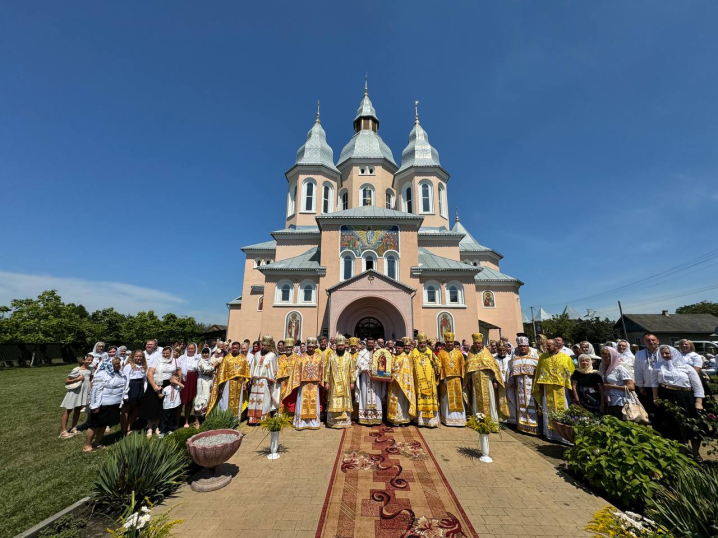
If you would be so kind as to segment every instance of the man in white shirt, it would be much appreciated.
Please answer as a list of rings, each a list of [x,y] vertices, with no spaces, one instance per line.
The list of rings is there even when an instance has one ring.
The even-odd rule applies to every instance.
[[[653,394],[652,390],[655,386],[653,371],[656,365],[658,359],[657,352],[660,345],[660,341],[657,336],[651,333],[644,333],[643,340],[646,349],[639,350],[636,354],[634,364],[635,385],[637,389],[639,399],[648,413],[653,413]]]
[[[156,339],[151,339],[146,342],[146,347],[144,353],[147,367],[149,367],[150,362],[153,358],[156,363],[162,356],[162,351],[158,347],[158,343]]]
[[[572,358],[572,360],[576,358],[574,353],[573,350],[565,346],[563,338],[560,336],[558,336],[554,338],[559,349],[559,352],[567,355]]]

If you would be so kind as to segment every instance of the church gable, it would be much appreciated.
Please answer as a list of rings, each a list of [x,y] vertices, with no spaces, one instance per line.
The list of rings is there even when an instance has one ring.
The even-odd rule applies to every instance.
[[[340,290],[347,291],[370,291],[374,292],[399,291],[411,293],[417,290],[389,277],[370,269],[354,276],[327,289],[330,294]]]

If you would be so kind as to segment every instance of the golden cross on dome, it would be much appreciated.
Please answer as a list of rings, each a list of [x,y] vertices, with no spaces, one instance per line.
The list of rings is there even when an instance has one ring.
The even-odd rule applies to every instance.
[[[415,123],[419,123],[419,119],[418,110],[419,101],[417,99],[415,102]]]
[[[364,94],[365,96],[368,95],[368,70],[365,74],[365,87]]]
[[[320,123],[320,100],[317,100],[317,110],[316,119],[316,123]]]

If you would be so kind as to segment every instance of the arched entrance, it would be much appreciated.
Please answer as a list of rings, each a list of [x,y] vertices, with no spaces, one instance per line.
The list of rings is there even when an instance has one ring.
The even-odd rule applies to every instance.
[[[357,323],[353,334],[361,339],[372,338],[375,340],[379,338],[385,339],[385,337],[383,324],[377,319],[373,317],[365,317],[360,320]]]

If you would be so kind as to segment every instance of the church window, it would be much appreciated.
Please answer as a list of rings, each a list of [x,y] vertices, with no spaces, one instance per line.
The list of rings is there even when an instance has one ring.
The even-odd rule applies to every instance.
[[[427,289],[427,302],[430,303],[435,304],[436,302],[436,289],[432,286],[428,286]]]
[[[283,280],[277,283],[275,297],[275,303],[293,303],[293,295],[294,287],[291,281],[287,280]]]
[[[456,282],[449,282],[446,287],[446,304],[455,305],[464,305],[464,296],[463,287],[460,283]]]
[[[363,167],[360,168],[360,173],[361,175],[365,175],[366,173],[366,169]]]
[[[393,254],[385,254],[385,267],[387,276],[393,279],[398,279],[398,260],[396,255],[392,253]]]
[[[440,215],[444,218],[448,218],[447,207],[446,193],[446,189],[443,184],[439,184],[439,209]]]
[[[343,258],[343,263],[342,267],[343,275],[343,279],[346,280],[352,277],[353,275],[354,261],[354,257],[351,255],[345,255]]]
[[[432,184],[427,180],[425,180],[420,183],[421,203],[421,213],[433,213],[433,199]]]
[[[377,270],[377,263],[376,256],[370,252],[366,252],[363,256],[364,271],[369,270]]]
[[[345,210],[349,208],[348,197],[348,191],[344,190],[340,192],[339,209],[341,210]]]
[[[295,213],[296,196],[297,190],[296,184],[292,186],[291,185],[288,193],[287,210],[287,217],[289,217]]]
[[[333,197],[333,193],[334,191],[330,184],[325,184],[323,188],[323,202],[322,211],[324,214],[331,213],[333,209],[332,207]]]
[[[370,175],[374,175],[374,169],[373,167],[369,167],[368,172]]]
[[[413,213],[412,188],[410,184],[405,186],[403,192],[403,211],[407,213]]]
[[[303,186],[303,211],[312,213],[316,211],[315,205],[316,201],[316,182],[311,178],[304,181]]]
[[[386,208],[389,209],[393,209],[394,207],[394,197],[393,193],[389,188],[386,192]]]
[[[364,184],[360,189],[360,195],[362,202],[362,206],[369,206],[374,205],[374,190],[372,186],[368,184]]]
[[[437,305],[441,304],[440,297],[440,293],[441,287],[439,283],[435,281],[429,281],[424,284],[424,305]]]
[[[312,280],[307,280],[300,283],[301,297],[301,302],[305,304],[315,304],[315,284]]]

